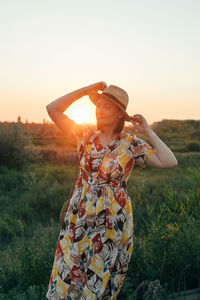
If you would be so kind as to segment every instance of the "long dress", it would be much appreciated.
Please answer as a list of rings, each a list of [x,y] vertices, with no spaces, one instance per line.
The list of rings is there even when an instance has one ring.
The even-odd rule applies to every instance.
[[[80,158],[80,170],[65,218],[65,228],[60,230],[51,276],[46,297],[53,300],[72,300],[76,299],[85,300],[112,300],[116,298],[122,286],[125,276],[127,272],[133,249],[134,233],[134,225],[132,211],[132,204],[126,188],[128,179],[135,164],[139,165],[144,168],[147,162],[147,159],[155,150],[152,146],[135,136],[123,131],[110,144],[105,147],[101,144],[98,136],[98,132],[92,129],[88,129],[83,136],[78,145],[78,154]]]

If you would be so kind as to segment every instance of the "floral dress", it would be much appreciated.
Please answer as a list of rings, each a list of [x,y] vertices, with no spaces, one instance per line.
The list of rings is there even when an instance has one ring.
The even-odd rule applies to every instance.
[[[135,164],[145,167],[147,162],[147,158],[156,150],[148,144],[135,136],[123,131],[107,146],[103,147],[99,139],[98,132],[92,129],[88,129],[78,144],[78,152],[80,160],[80,170],[65,218],[65,228],[60,231],[51,275],[48,289],[46,297],[53,300],[72,300],[76,299],[85,300],[112,300],[116,298],[122,286],[126,274],[133,250],[134,228],[132,209],[132,204],[126,188],[128,179]]]

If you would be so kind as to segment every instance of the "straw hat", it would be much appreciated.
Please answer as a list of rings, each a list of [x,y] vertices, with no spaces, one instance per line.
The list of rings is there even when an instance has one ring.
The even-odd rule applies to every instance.
[[[119,87],[114,85],[110,85],[101,93],[95,92],[91,92],[89,95],[90,100],[96,105],[97,100],[102,96],[103,96],[109,100],[110,101],[114,102],[125,114],[125,121],[129,121],[129,116],[126,111],[126,109],[128,105],[129,97],[126,91]]]

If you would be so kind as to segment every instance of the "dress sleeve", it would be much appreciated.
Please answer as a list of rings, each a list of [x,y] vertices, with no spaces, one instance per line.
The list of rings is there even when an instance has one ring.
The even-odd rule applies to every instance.
[[[134,135],[133,137],[133,141],[134,153],[135,164],[141,166],[139,167],[145,168],[147,164],[148,159],[152,154],[156,152],[155,148],[153,147],[143,140],[139,138]]]

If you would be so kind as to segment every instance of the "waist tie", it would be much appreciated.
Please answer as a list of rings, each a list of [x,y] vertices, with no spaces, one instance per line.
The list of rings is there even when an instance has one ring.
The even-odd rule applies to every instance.
[[[84,172],[80,172],[82,173],[80,174],[83,179],[86,180],[86,177],[87,176],[87,183],[89,184],[98,186],[99,188],[108,185],[106,186],[116,187],[127,188],[127,184],[126,181],[122,180],[118,180],[108,179],[104,180],[100,179],[97,177],[92,176]],[[86,176],[85,176],[83,175],[87,175]]]

